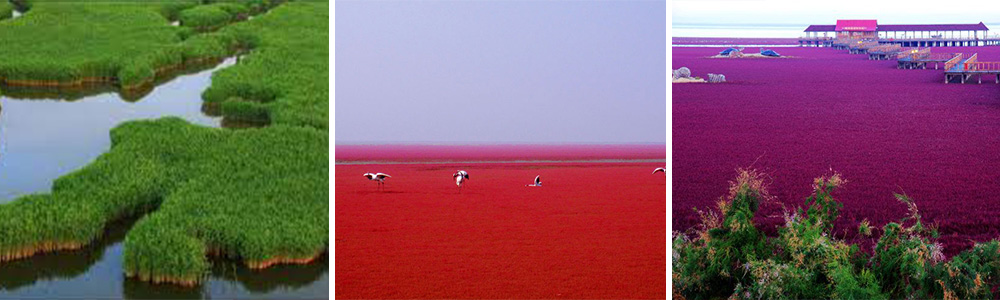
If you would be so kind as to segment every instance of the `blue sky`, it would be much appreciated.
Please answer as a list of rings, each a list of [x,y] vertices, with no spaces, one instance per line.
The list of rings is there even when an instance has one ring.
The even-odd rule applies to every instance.
[[[335,18],[335,131],[337,144],[453,143],[466,144],[500,144],[509,143],[566,144],[666,143],[666,2],[659,1],[337,1]]]

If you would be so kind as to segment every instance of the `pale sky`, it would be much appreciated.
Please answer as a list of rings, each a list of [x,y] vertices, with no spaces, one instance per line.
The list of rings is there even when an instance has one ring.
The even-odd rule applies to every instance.
[[[648,0],[643,1],[338,1],[335,18],[336,84],[335,103],[336,143],[341,144],[460,143],[599,144],[666,143],[666,2]]]
[[[834,24],[837,19],[877,19],[880,24],[935,24],[958,23],[1000,23],[1000,1],[874,1],[868,0],[818,1],[770,0],[672,0],[672,24]]]

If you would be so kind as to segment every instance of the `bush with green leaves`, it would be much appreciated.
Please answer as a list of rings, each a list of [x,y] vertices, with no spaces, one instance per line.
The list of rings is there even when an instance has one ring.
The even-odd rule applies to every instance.
[[[936,282],[933,276],[933,269],[943,262],[944,258],[942,245],[932,242],[932,238],[937,238],[936,230],[932,230],[923,226],[915,203],[908,196],[896,194],[896,198],[907,206],[910,214],[898,223],[894,222],[886,224],[883,228],[882,234],[875,246],[871,267],[878,280],[884,283],[884,289],[891,295],[895,297],[915,297],[922,298],[934,296]],[[906,220],[912,220],[912,224],[908,226],[904,225]]]
[[[763,259],[770,255],[771,249],[765,242],[764,235],[753,225],[753,218],[761,203],[769,198],[763,179],[756,171],[741,170],[736,180],[730,183],[729,195],[720,199],[717,203],[718,213],[711,211],[698,211],[702,221],[701,227],[694,230],[693,234],[675,234],[673,246],[674,286],[682,294],[693,295],[697,298],[710,298],[726,295],[739,285],[751,284],[746,276],[741,276],[746,272],[745,265],[751,262]]]
[[[9,2],[4,1],[0,1],[0,21],[12,18],[15,8],[13,4]]]
[[[946,262],[935,227],[924,227],[915,202],[907,196],[897,194],[895,198],[908,207],[909,213],[899,222],[891,222],[884,226],[871,255],[833,236],[833,225],[842,206],[832,195],[844,182],[838,173],[815,179],[812,194],[806,199],[805,207],[784,212],[784,225],[779,227],[777,237],[761,237],[763,244],[737,243],[727,234],[712,234],[713,230],[725,230],[724,224],[746,224],[747,217],[758,210],[754,205],[738,205],[732,200],[719,202],[719,214],[712,212],[699,212],[704,223],[690,235],[675,233],[673,244],[673,280],[676,298],[785,299],[812,299],[825,298],[848,299],[983,299],[1000,297],[996,292],[1000,287],[1000,242],[979,243]],[[727,199],[742,199],[737,195],[750,195],[740,182],[761,182],[761,175],[751,171],[741,171],[731,189],[735,193]],[[865,219],[858,227],[862,236],[872,236],[872,227]],[[766,253],[746,251],[748,249],[771,249]],[[764,191],[766,187],[760,186],[750,190]]]
[[[775,254],[766,260],[747,264],[744,275],[751,279],[750,284],[738,286],[733,294],[736,299],[768,299],[779,298],[802,299],[829,298],[879,299],[886,297],[880,293],[878,282],[871,273],[863,269],[864,259],[858,248],[833,238],[833,224],[839,214],[840,203],[835,200],[831,194],[846,182],[836,172],[829,176],[817,178],[814,182],[812,195],[806,198],[806,210],[799,208],[792,213],[784,212],[785,225],[779,229],[778,237],[773,239]]]

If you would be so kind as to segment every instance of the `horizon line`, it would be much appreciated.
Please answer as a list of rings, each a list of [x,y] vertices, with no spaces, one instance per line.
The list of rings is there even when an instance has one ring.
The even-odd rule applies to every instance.
[[[516,142],[481,142],[477,143],[463,142],[373,142],[335,142],[334,146],[604,146],[627,145],[633,145],[666,146],[666,142],[632,142],[610,143],[538,143]]]

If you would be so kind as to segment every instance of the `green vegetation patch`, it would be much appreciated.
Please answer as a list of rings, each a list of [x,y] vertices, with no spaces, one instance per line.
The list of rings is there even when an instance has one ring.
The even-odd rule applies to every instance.
[[[210,250],[254,264],[279,259],[309,259],[325,251],[328,237],[328,132],[312,128],[279,126],[258,129],[228,130],[195,126],[177,118],[125,123],[112,131],[112,150],[86,167],[55,180],[51,194],[24,196],[0,208],[0,253],[24,253],[26,247],[40,247],[53,241],[67,245],[86,245],[98,237],[109,221],[149,211],[159,206],[158,210],[138,222],[125,238],[125,267],[128,274],[145,278],[195,283],[209,267],[206,257]]]
[[[200,31],[208,31],[217,29],[225,25],[247,17],[250,12],[250,7],[242,4],[232,3],[214,3],[216,4],[203,5],[181,11],[179,15],[180,25],[193,28]]]
[[[249,1],[231,2],[200,5],[195,0],[175,0],[160,2],[124,1],[116,2],[94,1],[34,1],[23,3],[32,10],[29,15],[0,24],[0,58],[0,80],[10,85],[48,86],[59,85],[78,85],[86,83],[111,83],[129,89],[151,84],[155,77],[165,71],[193,61],[199,62],[233,55],[246,45],[231,34],[210,36],[198,35],[196,31],[214,30],[241,19],[253,12],[271,7],[271,2]],[[195,27],[171,26],[170,21],[179,18]]]
[[[215,36],[220,38],[225,37],[251,50],[236,66],[213,73],[213,84],[202,95],[206,102],[221,106],[222,114],[227,118],[251,121],[324,128],[328,128],[328,89],[329,51],[327,42],[329,37],[327,28],[316,24],[328,24],[327,3],[293,2],[272,10],[265,16],[223,28]]]
[[[115,78],[123,67],[140,59],[149,58],[148,54],[160,51],[181,42],[181,29],[171,25],[160,11],[166,9],[181,9],[176,5],[138,3],[70,2],[40,2],[31,4],[31,12],[22,17],[0,23],[0,58],[0,79],[28,84],[42,84],[46,82],[71,83],[83,80],[105,81],[109,78]]]
[[[124,273],[147,280],[191,284],[199,282],[210,267],[206,257],[220,255],[244,261],[251,267],[262,268],[278,262],[306,262],[326,251],[328,240],[328,80],[327,32],[328,8],[326,3],[291,2],[277,7],[266,15],[210,33],[191,35],[176,47],[138,53],[117,72],[143,73],[163,62],[227,55],[242,47],[253,49],[240,63],[213,75],[213,85],[202,97],[221,106],[224,117],[271,121],[269,127],[240,130],[205,128],[174,118],[123,123],[111,132],[112,148],[92,163],[55,181],[51,193],[24,196],[0,206],[0,261],[19,258],[39,252],[78,247],[94,242],[111,222],[129,216],[148,214],[125,235]],[[39,13],[45,5],[36,2],[31,14]]]
[[[5,1],[0,1],[0,20],[3,20],[12,18],[15,8],[13,4]]]
[[[0,24],[0,58],[0,79],[15,85],[71,85],[89,82],[112,82],[129,90],[151,85],[156,77],[179,65],[215,60],[233,55],[241,51],[250,50],[238,66],[222,70],[213,76],[213,84],[203,95],[204,100],[219,107],[223,116],[230,120],[308,126],[319,128],[328,128],[328,28],[319,25],[328,23],[327,3],[293,2],[252,20],[226,26],[215,32],[198,34],[188,27],[188,22],[205,22],[209,24],[216,21],[182,21],[186,26],[169,26],[169,19],[176,15],[183,20],[198,15],[227,15],[227,24],[235,17],[273,6],[277,2],[259,1],[224,2],[197,6],[192,2],[110,3],[40,2],[31,4],[31,14]]]
[[[730,195],[717,202],[718,210],[698,211],[703,224],[685,233],[675,232],[673,242],[673,270],[674,298],[720,299],[996,299],[1000,294],[1000,241],[978,243],[972,248],[946,261],[935,227],[924,226],[916,204],[906,195],[895,195],[896,199],[907,206],[909,213],[898,222],[891,222],[884,226],[871,254],[860,251],[859,247],[836,238],[833,226],[842,204],[834,199],[833,193],[846,182],[837,173],[815,179],[812,195],[806,199],[805,206],[784,213],[785,224],[779,227],[777,237],[764,237],[752,220],[759,204],[768,201],[763,175],[752,171],[741,171],[736,181],[730,183]],[[858,226],[858,234],[875,237],[868,221],[864,220]]]

